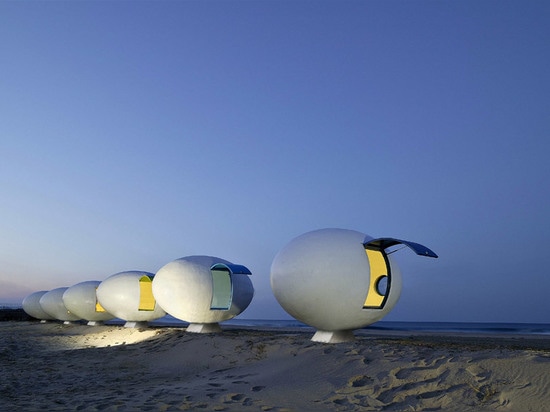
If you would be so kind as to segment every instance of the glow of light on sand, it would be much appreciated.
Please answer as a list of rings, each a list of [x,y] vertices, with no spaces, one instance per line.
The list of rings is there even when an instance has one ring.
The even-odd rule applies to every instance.
[[[48,336],[50,341],[54,338],[53,349],[63,350],[70,349],[103,348],[123,345],[134,344],[147,340],[161,333],[158,329],[149,329],[127,328],[122,327],[102,326],[97,331],[96,327],[86,326],[78,326],[68,330],[64,333],[60,333],[58,337]]]

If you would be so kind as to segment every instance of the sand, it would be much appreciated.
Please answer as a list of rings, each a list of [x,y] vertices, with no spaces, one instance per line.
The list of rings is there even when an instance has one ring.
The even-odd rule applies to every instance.
[[[451,410],[462,411],[547,411],[550,407],[550,337],[515,337],[394,333],[367,330],[359,332],[356,341],[337,344],[311,343],[311,331],[236,328],[224,327],[222,334],[191,334],[180,328],[166,327],[139,329],[110,326],[65,325],[54,323],[23,322],[0,322],[0,409],[8,411],[20,410],[144,411],[200,410],[213,411],[363,411],[380,410],[413,411]]]

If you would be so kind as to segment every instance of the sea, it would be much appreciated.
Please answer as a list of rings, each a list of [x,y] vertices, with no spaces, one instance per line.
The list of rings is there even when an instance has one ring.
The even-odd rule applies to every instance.
[[[412,332],[471,333],[516,335],[546,335],[550,336],[550,324],[522,323],[501,323],[465,322],[420,322],[380,321],[363,328],[370,330],[389,331]],[[313,328],[303,323],[296,320],[278,320],[256,319],[245,319],[235,318],[221,323],[225,325],[239,327],[262,327],[288,329],[291,328],[302,328],[313,331]],[[185,326],[186,323],[167,315],[166,317],[153,321],[152,324],[171,326]]]
[[[477,333],[486,334],[519,335],[545,335],[550,336],[550,324],[532,323],[503,323],[473,322],[426,322],[380,321],[363,328],[370,330],[389,331],[408,332],[463,333],[467,334]],[[249,319],[236,318],[226,321],[221,325],[240,327],[256,327],[279,328],[284,329],[295,328],[313,331],[313,328],[297,320]],[[150,322],[152,326],[184,327],[189,324],[169,315],[164,317]],[[21,309],[21,305],[4,304],[0,303],[0,309]],[[105,323],[109,324],[122,324],[125,322],[120,319],[114,319]]]

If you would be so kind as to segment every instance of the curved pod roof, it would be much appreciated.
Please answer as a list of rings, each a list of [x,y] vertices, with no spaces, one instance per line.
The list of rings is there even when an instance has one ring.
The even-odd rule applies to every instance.
[[[68,288],[64,293],[62,298],[65,305],[70,311],[81,318],[92,322],[113,319],[115,316],[105,310],[99,303],[97,298],[96,291],[101,282],[99,281],[88,281],[79,283]]]
[[[40,298],[49,291],[37,291],[25,297],[22,303],[23,310],[29,315],[37,319],[42,320],[52,320],[57,319],[50,315],[43,310],[40,304]]]
[[[152,291],[152,281],[154,276],[152,273],[141,271],[127,271],[115,274],[102,281],[97,289],[97,298],[102,307],[114,316],[129,322],[145,322],[160,318],[166,315],[166,313],[155,300]]]
[[[271,286],[277,300],[288,313],[297,319],[318,329],[319,339],[314,336],[314,340],[331,341],[331,332],[349,331],[366,326],[383,318],[397,304],[403,284],[399,267],[385,249],[400,243],[406,245],[421,255],[437,257],[430,249],[416,243],[389,238],[374,239],[366,234],[346,229],[322,229],[303,234],[289,242],[274,258],[271,269]],[[351,332],[340,337],[345,341],[353,336]]]
[[[79,316],[73,313],[65,306],[62,298],[64,293],[68,289],[67,287],[63,287],[54,289],[46,293],[41,297],[39,301],[41,306],[44,311],[52,316],[56,319],[68,322],[82,319]]]
[[[328,331],[349,330],[360,328],[380,320],[393,308],[401,293],[401,275],[397,264],[388,257],[392,275],[391,287],[383,309],[364,309],[365,303],[370,286],[370,264],[363,243],[367,235],[356,231],[341,229],[323,229],[304,234],[294,239],[279,252],[274,259],[271,268],[271,286],[277,300],[289,314],[299,320],[320,330]]]
[[[201,324],[218,323],[232,318],[243,312],[249,305],[253,297],[254,291],[252,283],[249,277],[251,273],[245,266],[237,265],[220,258],[209,256],[189,256],[172,261],[161,268],[157,273],[153,281],[153,294],[165,311],[176,318],[192,323]]]

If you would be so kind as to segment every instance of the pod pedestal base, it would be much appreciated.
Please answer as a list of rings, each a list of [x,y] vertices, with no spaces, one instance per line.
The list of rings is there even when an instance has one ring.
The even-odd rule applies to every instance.
[[[148,326],[148,322],[144,321],[127,321],[124,325],[124,327],[129,328],[147,328]]]
[[[337,343],[353,341],[356,340],[352,330],[332,331],[327,331],[317,330],[311,340],[315,342],[328,343]]]
[[[217,333],[221,332],[221,329],[218,323],[192,323],[187,327],[186,331],[192,333]]]

